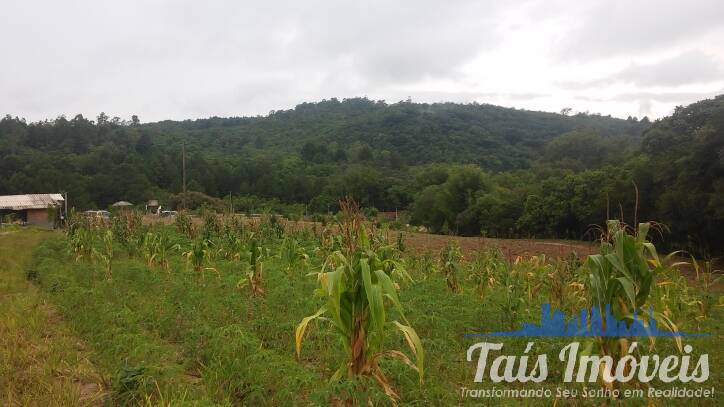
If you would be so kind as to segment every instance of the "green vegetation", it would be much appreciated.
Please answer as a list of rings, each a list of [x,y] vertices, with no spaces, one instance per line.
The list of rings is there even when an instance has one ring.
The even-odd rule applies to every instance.
[[[47,231],[11,231],[4,227],[0,231],[0,404],[7,406],[41,405],[50,406],[92,405],[101,403],[105,396],[104,380],[91,362],[95,355],[84,342],[74,335],[47,296],[28,283],[27,278],[37,278],[37,269],[30,267],[32,248],[52,235]]]
[[[342,233],[342,248],[329,256],[317,278],[321,285],[317,292],[327,301],[314,315],[303,318],[296,329],[296,351],[300,354],[302,341],[309,322],[327,315],[342,343],[346,356],[341,366],[332,377],[336,381],[344,375],[349,377],[368,376],[374,378],[391,400],[397,401],[400,397],[380,367],[381,359],[388,358],[400,360],[418,372],[421,384],[423,379],[424,351],[420,339],[405,317],[393,278],[409,278],[401,264],[388,256],[390,247],[374,247],[374,239],[370,240],[357,207],[349,201],[342,204],[344,218],[340,226]],[[415,357],[415,364],[403,352],[396,350],[383,350],[382,345],[391,326],[400,330]],[[405,324],[395,320],[388,324],[386,300],[390,302]],[[354,394],[347,397],[354,398]]]
[[[39,245],[28,268],[28,276],[49,298],[77,336],[93,350],[90,359],[106,384],[108,401],[127,404],[308,405],[388,403],[450,405],[461,402],[460,387],[473,385],[475,364],[464,360],[467,348],[479,340],[463,334],[517,329],[521,322],[538,322],[541,303],[551,302],[572,316],[583,306],[612,300],[621,316],[652,305],[661,325],[688,332],[710,332],[712,337],[683,339],[694,347],[691,357],[708,352],[711,366],[722,364],[720,337],[723,333],[721,297],[710,289],[715,277],[708,266],[697,264],[699,276],[689,281],[657,255],[643,224],[634,236],[613,222],[599,256],[590,257],[583,266],[578,258],[550,259],[543,256],[510,259],[495,250],[468,254],[463,258],[455,245],[447,245],[439,262],[429,252],[418,255],[397,251],[398,242],[362,219],[357,210],[346,208],[338,224],[309,231],[270,216],[244,222],[228,215],[193,226],[193,238],[177,231],[175,225],[141,225],[127,229],[105,224],[75,221],[68,236],[57,234]],[[212,267],[216,273],[198,273],[187,261],[181,248],[168,251],[166,272],[159,272],[159,264],[148,262],[142,251],[120,243],[129,236],[163,236],[183,249],[204,241],[201,271]],[[92,256],[75,259],[75,236],[84,236],[92,250],[103,250],[109,231],[114,238],[112,276]],[[636,355],[678,353],[681,345],[672,338],[660,338],[650,346],[639,346]],[[535,352],[556,355],[567,342],[566,338],[536,338]],[[506,354],[520,354],[526,347],[528,338],[505,338]],[[553,389],[561,383],[561,370],[553,367],[546,382],[534,385]],[[444,269],[453,265],[459,289],[452,293]],[[501,399],[501,403],[537,405],[537,399]],[[707,385],[722,386],[722,376],[713,369]],[[289,253],[309,254],[290,268]],[[528,388],[532,383],[495,384],[502,388]],[[687,403],[678,399],[657,399],[662,405]],[[603,352],[618,352],[618,348],[602,343]],[[633,382],[621,388],[646,388],[644,384]],[[592,399],[581,403],[600,404],[604,399]],[[290,240],[296,241],[297,250],[291,251]]]
[[[440,257],[441,269],[446,281],[448,287],[452,292],[456,292],[460,290],[460,287],[457,276],[459,267],[459,263],[462,257],[459,247],[455,241],[448,241],[447,243],[440,253]]]
[[[588,274],[586,281],[591,303],[601,309],[610,305],[612,313],[617,319],[633,321],[635,315],[646,314],[646,305],[653,306],[657,297],[650,298],[657,284],[664,284],[668,283],[659,279],[664,276],[666,266],[670,261],[662,262],[659,258],[654,245],[647,240],[649,234],[650,224],[646,223],[639,224],[633,233],[627,232],[627,226],[618,221],[609,221],[601,247],[601,254],[588,256],[584,269]],[[614,362],[631,353],[628,338],[597,338],[595,352],[613,357]],[[660,311],[654,311],[653,315],[659,326],[674,332],[678,332],[678,327],[670,318]],[[675,340],[679,352],[683,352],[682,339],[678,336]],[[612,387],[612,383],[605,383]]]
[[[487,105],[387,103],[358,99],[302,104],[291,110],[273,112],[264,117],[214,118],[180,122],[128,123],[102,115],[94,122],[80,116],[30,124],[11,116],[0,120],[0,168],[0,194],[68,190],[71,204],[80,209],[103,207],[122,199],[139,204],[150,198],[159,199],[166,208],[181,206],[181,143],[186,144],[188,192],[186,206],[260,213],[265,209],[292,217],[338,210],[337,199],[349,195],[366,207],[386,211],[409,209],[414,224],[425,225],[434,232],[502,237],[596,238],[587,234],[591,225],[616,216],[634,225],[635,184],[639,187],[638,218],[658,220],[670,227],[671,234],[651,238],[666,248],[683,248],[698,255],[724,254],[724,240],[718,232],[724,228],[724,186],[721,157],[724,140],[724,96],[678,108],[672,116],[652,123],[647,120],[621,120],[597,115],[579,114],[571,116],[511,109]]]

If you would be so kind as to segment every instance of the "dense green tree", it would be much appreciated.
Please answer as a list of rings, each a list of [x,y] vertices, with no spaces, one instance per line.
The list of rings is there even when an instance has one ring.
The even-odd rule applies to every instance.
[[[186,146],[187,189],[209,205],[230,195],[246,209],[266,207],[315,212],[336,211],[339,197],[350,195],[366,206],[382,210],[410,209],[411,221],[437,232],[504,237],[592,237],[585,233],[608,217],[621,217],[627,222],[656,219],[672,228],[664,243],[673,248],[688,248],[711,254],[724,253],[724,164],[724,95],[676,109],[672,116],[651,123],[647,118],[624,120],[589,113],[559,114],[519,110],[487,105],[388,103],[359,98],[299,104],[295,109],[275,111],[266,116],[199,119],[141,124],[137,117],[127,121],[100,113],[94,122],[80,115],[30,123],[10,115],[0,119],[0,194],[68,191],[71,204],[80,209],[104,207],[117,200],[140,202],[149,198],[162,199],[167,208],[178,204],[181,182],[181,144]]]

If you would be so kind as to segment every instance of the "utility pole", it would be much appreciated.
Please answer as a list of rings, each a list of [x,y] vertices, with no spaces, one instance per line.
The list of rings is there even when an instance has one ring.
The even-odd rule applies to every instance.
[[[68,194],[66,190],[64,193],[64,214],[63,218],[64,222],[64,226],[68,227],[68,220],[69,222],[68,215]]]
[[[183,210],[186,210],[186,176],[185,155],[185,142],[182,142],[182,186],[183,190],[182,201],[182,206]]]

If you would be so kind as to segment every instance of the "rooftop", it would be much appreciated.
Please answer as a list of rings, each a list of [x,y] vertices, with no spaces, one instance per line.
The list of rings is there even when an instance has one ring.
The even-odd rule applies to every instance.
[[[31,209],[43,209],[52,206],[60,205],[64,200],[63,196],[58,193],[53,194],[38,194],[12,195],[0,196],[0,209],[18,210]]]

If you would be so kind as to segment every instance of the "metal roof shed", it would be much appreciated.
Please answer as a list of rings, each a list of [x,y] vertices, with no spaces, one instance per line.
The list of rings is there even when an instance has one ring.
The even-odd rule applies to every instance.
[[[44,226],[53,226],[55,219],[50,219],[48,208],[61,208],[65,200],[61,194],[57,193],[55,194],[37,194],[15,195],[0,196],[0,212],[13,213],[19,215],[20,220],[29,224]]]

